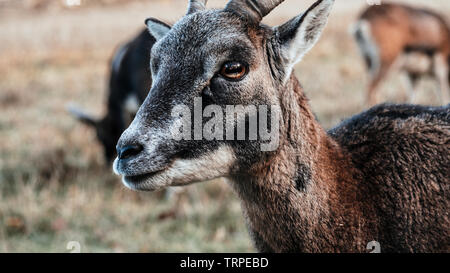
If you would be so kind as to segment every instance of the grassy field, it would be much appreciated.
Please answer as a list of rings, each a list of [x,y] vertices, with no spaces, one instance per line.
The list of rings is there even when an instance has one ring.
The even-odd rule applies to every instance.
[[[110,1],[104,0],[72,9],[37,1],[17,1],[24,5],[0,2],[0,228],[0,252],[68,252],[66,246],[69,241],[79,241],[83,252],[254,252],[248,236],[238,200],[225,182],[220,180],[190,186],[172,200],[165,200],[162,193],[136,193],[125,189],[103,161],[101,148],[96,141],[94,132],[72,119],[64,110],[68,102],[76,102],[100,117],[104,112],[109,58],[118,44],[131,37],[141,29],[145,18],[152,16],[172,23],[185,13],[187,1],[178,0]],[[339,0],[336,5],[328,27],[318,45],[295,70],[308,95],[313,109],[324,128],[330,128],[343,119],[364,109],[366,74],[355,45],[348,33],[348,28],[366,3],[361,0]],[[264,20],[268,24],[278,24],[301,12],[314,1],[288,0]],[[380,89],[379,101],[402,102],[405,95],[398,75],[394,74]],[[433,90],[437,86],[431,81],[425,80],[420,85],[417,103],[437,105],[438,101]],[[406,2],[437,8],[443,13],[450,14],[450,2],[446,0],[411,0]],[[211,0],[209,6],[222,7],[225,1]]]

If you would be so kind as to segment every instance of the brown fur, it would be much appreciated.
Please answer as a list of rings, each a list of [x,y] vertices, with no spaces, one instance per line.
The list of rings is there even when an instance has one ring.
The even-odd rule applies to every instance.
[[[371,35],[378,49],[379,67],[370,69],[376,69],[369,85],[368,102],[372,105],[376,103],[375,93],[378,86],[388,73],[395,62],[402,54],[413,51],[422,52],[431,58],[439,54],[445,60],[450,59],[450,29],[444,18],[438,14],[429,10],[410,7],[405,5],[404,4],[384,4],[377,6],[372,6],[363,12],[359,19],[364,20],[369,22],[371,27]],[[418,75],[410,70],[406,72],[410,72],[413,84]],[[437,71],[426,71],[434,76]],[[368,64],[369,68],[374,65],[373,62]],[[446,62],[445,64],[449,70],[450,65]],[[433,66],[440,65],[435,63]]]
[[[450,112],[448,108],[442,109],[443,121],[426,114],[409,117],[379,117],[376,112],[397,114],[386,106],[381,106],[366,114],[369,123],[355,126],[354,122],[350,121],[331,131],[331,138],[316,121],[297,81],[293,76],[282,97],[282,104],[284,108],[282,146],[276,154],[255,166],[250,173],[235,178],[233,185],[243,202],[243,207],[251,234],[258,250],[265,252],[365,252],[367,243],[374,240],[380,242],[382,250],[388,252],[410,252],[449,251],[448,189],[450,181],[443,173],[449,173],[450,159]],[[299,167],[304,172],[312,172],[304,190],[299,190],[294,183]],[[447,172],[442,172],[441,168],[447,168]]]
[[[291,69],[317,41],[333,5],[333,0],[319,0],[306,12],[275,28],[264,26],[242,13],[245,9],[240,8],[232,12],[213,10],[198,12],[182,19],[170,29],[152,19],[148,20],[149,30],[158,34],[166,31],[165,36],[154,45],[152,52],[152,73],[157,75],[151,91],[131,125],[120,138],[118,145],[119,155],[114,164],[114,171],[122,176],[125,186],[137,190],[155,190],[174,185],[179,186],[222,177],[227,177],[241,199],[251,235],[258,250],[266,252],[364,252],[369,241],[379,241],[382,252],[416,252],[449,251],[449,222],[448,218],[450,158],[450,106],[438,108],[400,105],[381,105],[354,117],[327,133],[316,121],[300,85]],[[174,120],[167,113],[178,104],[191,105],[189,111],[196,110],[192,103],[199,94],[210,102],[204,104],[235,105],[272,105],[281,110],[280,128],[270,127],[279,132],[279,146],[271,151],[263,151],[255,141],[189,140],[180,142],[169,137]],[[239,60],[249,68],[249,73],[238,81],[226,79],[223,75],[216,76],[217,68],[222,66],[223,60]],[[278,2],[266,0],[265,4],[275,6]],[[254,7],[249,6],[250,14],[254,14]],[[254,1],[237,1],[243,4]],[[121,151],[129,151],[125,157]]]

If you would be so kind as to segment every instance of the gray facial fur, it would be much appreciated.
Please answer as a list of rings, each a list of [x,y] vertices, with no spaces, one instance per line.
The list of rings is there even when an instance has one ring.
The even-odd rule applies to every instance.
[[[148,19],[146,23],[150,31],[158,40],[153,47],[151,54],[152,88],[129,128],[124,132],[118,143],[118,147],[141,147],[139,156],[125,160],[117,159],[114,164],[115,172],[122,175],[126,185],[145,190],[159,188],[159,186],[149,186],[153,177],[170,170],[176,162],[183,160],[194,167],[196,161],[215,154],[218,162],[211,161],[206,168],[220,170],[216,173],[200,177],[193,181],[188,178],[168,178],[164,185],[179,184],[197,182],[238,173],[249,168],[262,157],[267,155],[260,150],[260,140],[232,141],[223,140],[176,141],[170,139],[170,129],[176,121],[170,113],[178,105],[187,105],[193,111],[194,99],[202,98],[203,107],[210,105],[218,105],[224,109],[229,105],[240,105],[267,106],[271,108],[280,108],[279,93],[291,73],[293,64],[298,61],[312,46],[317,40],[325,24],[329,10],[333,1],[324,1],[321,9],[313,9],[299,16],[291,22],[279,28],[273,28],[260,24],[258,16],[244,16],[245,10],[249,8],[243,4],[236,8],[229,4],[224,10],[214,10],[194,9],[176,23],[172,28],[156,19]],[[238,62],[248,68],[245,76],[236,81],[224,78],[219,72],[224,64],[232,61]],[[271,7],[266,3],[261,7],[265,16]],[[179,170],[180,177],[184,170]],[[294,42],[300,39],[298,45]],[[267,116],[273,113],[269,110]],[[308,23],[303,27],[302,22]]]

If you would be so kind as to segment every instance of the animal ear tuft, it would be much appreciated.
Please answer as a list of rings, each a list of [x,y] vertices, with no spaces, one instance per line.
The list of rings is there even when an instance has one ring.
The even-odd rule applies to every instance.
[[[171,27],[163,22],[158,20],[154,18],[149,18],[147,19],[146,19],[145,23],[148,29],[150,34],[157,40],[159,40],[161,39],[170,31]]]
[[[304,13],[292,19],[286,23],[280,26],[275,29],[279,38],[282,57],[286,62],[288,66],[286,73],[286,75],[290,75],[291,72],[294,65],[299,62],[308,51],[312,49],[312,48],[319,39],[321,34],[327,23],[330,12],[334,3],[334,0],[320,0],[315,3]]]

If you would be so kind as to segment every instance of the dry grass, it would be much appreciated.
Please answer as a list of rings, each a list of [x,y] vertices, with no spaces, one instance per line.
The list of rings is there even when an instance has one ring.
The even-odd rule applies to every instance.
[[[185,12],[186,1],[161,0],[157,1],[132,1],[126,4],[115,2],[110,5],[95,5],[73,9],[28,9],[0,6],[0,251],[9,252],[37,251],[64,252],[68,241],[80,241],[83,251],[165,252],[170,251],[236,251],[241,252],[254,251],[249,240],[237,199],[225,183],[218,181],[190,186],[177,202],[163,200],[161,193],[135,193],[124,189],[108,167],[104,166],[100,148],[93,132],[73,120],[65,111],[65,104],[75,101],[99,116],[103,113],[109,57],[117,44],[140,30],[146,17],[154,16],[172,23]],[[364,68],[347,30],[365,1],[357,0],[338,1],[328,28],[319,44],[295,70],[303,84],[318,118],[327,129],[344,118],[363,110],[365,79]],[[313,1],[288,1],[265,20],[270,24],[277,24],[295,15]],[[402,102],[403,92],[397,76],[393,76],[382,88],[380,100]],[[425,104],[437,104],[433,82],[425,81],[421,86],[418,102]],[[406,1],[450,11],[450,4],[447,0]],[[211,6],[220,7],[225,1],[211,1]]]

